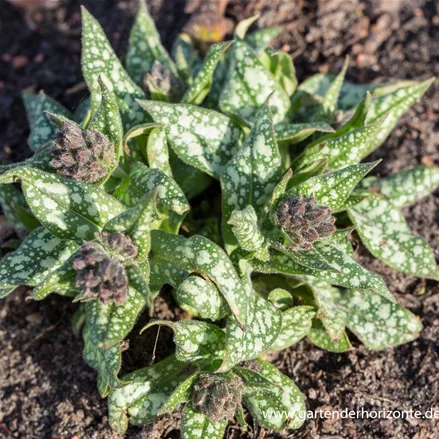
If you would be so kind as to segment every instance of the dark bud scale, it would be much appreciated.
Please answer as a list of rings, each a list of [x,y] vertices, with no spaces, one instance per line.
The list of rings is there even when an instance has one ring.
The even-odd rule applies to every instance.
[[[274,214],[275,223],[287,234],[291,242],[291,246],[297,250],[311,250],[315,241],[329,236],[336,231],[335,223],[335,219],[330,208],[326,206],[318,205],[314,197],[299,194],[288,198],[280,202]]]
[[[89,299],[98,298],[105,304],[112,303],[119,305],[125,302],[128,292],[128,280],[125,268],[121,261],[125,261],[129,259],[134,258],[137,254],[137,249],[132,243],[130,238],[120,233],[104,233],[99,236],[102,244],[95,242],[87,242],[83,244],[74,259],[73,266],[77,273],[76,286],[83,289],[83,295],[84,299],[91,298]]]
[[[230,376],[222,374],[201,374],[195,384],[192,395],[192,402],[194,406],[211,420],[215,422],[233,419],[237,406],[241,403],[243,390],[243,384],[241,379],[236,376]]]
[[[61,131],[57,133],[52,152],[54,157],[51,161],[52,166],[56,168],[61,175],[79,182],[95,183],[104,178],[107,174],[110,167],[112,166],[114,158],[114,145],[106,136],[98,131],[92,130],[83,130],[75,123],[68,121],[64,121],[62,125]]]

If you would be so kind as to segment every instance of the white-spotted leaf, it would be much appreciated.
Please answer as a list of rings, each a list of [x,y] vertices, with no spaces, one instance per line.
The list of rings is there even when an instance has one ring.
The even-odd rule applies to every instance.
[[[439,279],[439,272],[433,252],[426,241],[421,237],[414,235],[401,212],[390,201],[383,197],[375,197],[364,201],[348,209],[348,213],[363,243],[373,255],[394,269],[412,275],[426,278]]]
[[[98,299],[86,303],[87,321],[90,331],[90,342],[95,346],[107,349],[122,341],[134,326],[137,318],[146,305],[146,300],[144,295],[130,286],[126,300],[123,304],[116,306],[113,302],[105,305]]]
[[[311,328],[307,335],[310,340],[317,346],[327,351],[339,353],[346,352],[352,349],[352,346],[346,333],[347,332],[343,332],[340,337],[337,341],[332,340],[327,331],[320,320],[315,319]]]
[[[317,132],[324,133],[331,133],[335,132],[331,126],[324,122],[315,122],[311,123],[297,123],[291,124],[287,123],[277,124],[275,127],[275,132],[277,141],[285,141],[289,144],[293,144],[298,143],[304,140],[313,134]]]
[[[114,93],[121,115],[125,128],[128,128],[137,123],[145,122],[147,117],[134,100],[144,98],[144,92],[133,81],[123,67],[113,50],[102,28],[96,19],[82,6],[82,68],[84,78],[90,90],[91,96],[91,110],[93,115],[98,109],[100,104],[101,98],[99,83],[100,77],[110,92]]]
[[[54,236],[47,230],[40,227],[29,234],[22,243],[18,249],[13,252],[6,255],[0,262],[0,288],[4,288],[21,285],[35,286],[39,283],[53,271],[62,265],[78,248],[77,242],[69,240],[62,240]]]
[[[228,223],[233,226],[232,231],[236,238],[240,247],[247,251],[254,252],[256,258],[266,261],[269,259],[268,245],[266,244],[265,239],[260,230],[258,224],[258,220],[254,207],[250,205],[242,210],[234,210],[230,216]]]
[[[150,133],[148,137],[147,144],[147,151],[148,163],[150,168],[155,168],[159,169],[167,175],[167,176],[172,178],[172,171],[171,167],[167,140],[165,131],[163,127],[158,127],[153,129]]]
[[[242,134],[241,130],[238,124],[226,116],[218,112],[186,104],[173,104],[151,101],[139,101],[140,105],[149,113],[155,122],[164,126],[168,141],[170,146],[182,161],[214,177],[219,178],[225,165],[233,156],[238,149]]]
[[[37,219],[51,232],[60,239],[68,239],[80,241],[94,238],[94,233],[101,230],[105,223],[116,215],[126,210],[120,202],[99,187],[71,180],[33,168],[18,168],[9,171],[0,176],[0,183],[10,183],[21,181],[23,192],[30,208]]]
[[[57,129],[51,122],[45,112],[59,113],[69,119],[74,118],[67,109],[57,102],[45,95],[43,91],[38,94],[24,91],[22,95],[31,132],[28,141],[30,148],[34,151],[38,151],[50,142],[54,140]]]
[[[228,307],[222,296],[214,284],[210,281],[198,276],[189,276],[179,285],[174,294],[174,298],[180,307],[203,319],[209,319],[213,321],[219,320],[226,316],[229,311]]]
[[[205,415],[194,408],[192,404],[187,404],[184,409],[183,418],[181,429],[182,439],[223,439],[227,425],[227,421],[225,420],[215,422],[206,417]]]

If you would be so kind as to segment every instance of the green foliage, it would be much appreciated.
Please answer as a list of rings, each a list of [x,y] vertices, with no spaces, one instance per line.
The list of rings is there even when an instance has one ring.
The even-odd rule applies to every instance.
[[[11,223],[23,243],[0,261],[0,298],[22,285],[34,288],[30,298],[40,300],[54,292],[82,302],[72,322],[75,332],[84,336],[84,360],[98,372],[98,391],[108,397],[110,425],[123,434],[129,424],[146,425],[183,405],[182,438],[221,439],[234,415],[244,429],[243,405],[257,423],[274,430],[295,429],[302,425],[305,406],[302,393],[289,378],[259,358],[269,351],[282,351],[305,337],[322,349],[340,353],[351,350],[350,332],[371,349],[380,349],[414,340],[422,328],[419,318],[398,304],[381,277],[356,262],[350,235],[355,232],[372,254],[394,269],[424,278],[439,279],[435,256],[425,240],[412,232],[400,210],[435,189],[439,183],[439,170],[420,166],[383,178],[367,176],[379,162],[359,163],[384,141],[403,113],[422,96],[432,82],[405,81],[392,84],[356,85],[344,81],[348,59],[338,75],[317,74],[298,84],[293,62],[287,54],[267,47],[280,29],[261,29],[246,35],[256,16],[237,25],[234,41],[212,45],[203,61],[189,35],[179,35],[170,56],[163,46],[143,1],[130,36],[129,50],[124,65],[117,58],[99,23],[83,8],[83,74],[91,95],[75,119],[64,107],[43,94],[23,94],[31,131],[29,145],[36,155],[22,162],[0,167],[0,200],[6,220]],[[125,375],[121,351],[139,317],[147,328],[158,325],[174,332],[175,353],[162,361]],[[145,320],[153,314],[154,300],[162,291],[171,291],[187,320]],[[81,180],[78,167],[84,163],[94,171],[100,165],[98,149],[84,141],[83,134],[92,132],[109,157],[96,180]],[[62,157],[71,173],[53,163],[52,143],[61,144],[67,127],[74,153]],[[128,257],[103,244],[107,233],[130,250]],[[115,291],[122,291],[121,300],[107,300]],[[99,284],[101,294],[86,294]]]

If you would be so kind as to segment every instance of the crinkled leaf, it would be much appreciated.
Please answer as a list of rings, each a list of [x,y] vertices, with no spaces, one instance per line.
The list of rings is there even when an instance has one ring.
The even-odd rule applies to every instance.
[[[312,123],[292,123],[294,124],[287,123],[277,124],[275,127],[275,132],[277,141],[286,141],[290,144],[298,143],[304,140],[316,132],[331,133],[335,132],[331,126],[324,122],[314,122]]]
[[[439,169],[421,166],[411,169],[402,171],[385,178],[381,178],[371,177],[363,180],[361,186],[370,190],[376,191],[389,198],[393,205],[397,207],[402,207],[408,205],[421,198],[427,195],[439,185]]]
[[[439,279],[439,273],[434,255],[427,242],[421,237],[414,235],[401,212],[388,200],[383,197],[375,197],[364,201],[347,210],[348,214],[355,226],[364,244],[372,254],[396,270],[416,276],[435,279]]]
[[[333,341],[320,320],[315,319],[311,328],[307,335],[310,340],[317,346],[323,349],[328,351],[337,353],[346,352],[352,349],[352,346],[346,333],[347,332],[343,332],[341,336],[337,341]]]
[[[150,133],[148,137],[147,145],[147,149],[148,163],[150,168],[155,168],[159,169],[164,172],[167,176],[172,178],[172,171],[171,167],[167,140],[165,131],[163,127],[158,127],[153,129]]]
[[[21,285],[35,286],[59,266],[77,250],[78,246],[75,241],[62,240],[52,235],[49,231],[42,228],[38,228],[29,234],[17,250],[6,255],[0,262],[0,287],[4,288]]]
[[[117,56],[114,52],[102,28],[96,19],[82,6],[82,42],[83,46],[82,51],[82,65],[83,75],[91,93],[91,110],[94,115],[99,107],[101,98],[99,83],[99,76],[110,91],[115,95],[125,129],[130,127],[134,124],[146,121],[146,116],[139,106],[136,104],[135,99],[140,99],[144,97],[144,93],[133,81],[124,69]]]
[[[209,319],[213,321],[219,320],[227,315],[229,311],[228,307],[222,296],[214,284],[210,281],[198,276],[189,276],[179,285],[174,294],[175,299],[179,306],[196,315],[203,319]]]
[[[145,75],[152,70],[154,61],[158,61],[168,70],[169,70],[178,78],[178,74],[175,65],[166,50],[161,43],[160,36],[152,19],[147,9],[145,2],[141,0],[139,9],[129,39],[129,47],[126,62],[126,68],[129,75],[137,85],[142,86]]]
[[[127,300],[122,304],[117,306],[112,303],[105,305],[98,299],[86,303],[87,320],[90,330],[90,341],[93,345],[107,349],[123,340],[133,327],[138,316],[145,306],[146,302],[144,295],[133,288],[129,286]]]
[[[44,112],[47,111],[55,113],[59,113],[70,119],[73,117],[67,109],[57,102],[47,96],[41,91],[40,93],[36,94],[29,92],[23,92],[22,96],[26,111],[31,133],[28,139],[29,146],[34,151],[38,151],[48,143],[55,139],[56,128]]]
[[[340,306],[345,309],[348,328],[370,349],[381,349],[385,347],[397,345],[411,341],[417,337],[422,328],[421,320],[410,312],[398,304],[390,302],[379,295],[363,294],[357,291],[350,290],[343,292],[339,301]]]
[[[11,183],[20,180],[26,200],[35,217],[51,232],[60,239],[67,239],[82,240],[93,239],[94,233],[100,230],[106,222],[124,210],[123,205],[117,200],[99,187],[67,179],[34,168],[18,168],[9,171],[0,176],[0,183]]]
[[[268,102],[265,102],[259,110],[250,133],[242,147],[225,168],[221,178],[221,183],[223,195],[222,205],[223,223],[222,222],[224,240],[227,245],[232,246],[236,244],[236,240],[228,222],[233,211],[243,209],[250,205],[254,207],[257,214],[261,211],[273,189],[281,178],[281,159],[274,134],[273,127],[273,120]],[[272,95],[270,101],[274,100]]]
[[[229,258],[223,250],[211,241],[203,237],[195,235],[190,238],[186,238],[178,235],[173,235],[160,231],[152,231],[152,247],[153,255],[158,257],[190,272],[198,273],[208,277],[216,286],[227,303],[234,317],[240,324],[245,326],[248,314],[247,311],[248,293],[245,289]]]
[[[164,126],[169,144],[182,161],[218,179],[224,166],[232,157],[237,150],[241,137],[241,130],[238,124],[223,114],[210,110],[186,104],[173,104],[151,101],[139,101],[140,105],[150,114],[154,121]]]
[[[244,395],[244,403],[252,415],[257,424],[260,424],[267,428],[276,430],[289,429],[298,429],[304,422],[303,414],[306,410],[303,394],[291,379],[278,371],[273,365],[261,360],[256,360],[260,368],[257,372],[247,370],[245,371],[247,383]],[[258,376],[261,376],[272,383],[271,388],[257,386],[251,386],[251,381],[255,380],[259,382]]]
[[[146,193],[156,189],[158,202],[167,208],[177,213],[182,214],[191,208],[182,190],[174,180],[159,169],[153,168],[149,168],[141,163],[135,163],[130,170],[130,177],[131,183],[128,189],[126,202],[132,206],[138,204],[140,200]]]
[[[237,39],[233,46],[232,53],[232,57],[226,82],[220,98],[220,109],[226,113],[234,114],[249,122],[253,121],[259,109],[271,94],[270,107],[273,113],[273,121],[276,124],[285,120],[289,112],[290,108],[290,100],[288,95],[283,88],[276,80],[271,72],[260,62],[251,48],[242,39]]]
[[[154,325],[167,326],[173,330],[174,334],[174,342],[176,346],[175,355],[178,361],[189,363],[194,362],[198,362],[206,360],[211,361],[222,356],[224,350],[225,332],[215,325],[200,321],[190,320],[181,320],[177,322],[173,322],[162,320],[156,320],[147,324],[142,331]]]
[[[313,177],[291,188],[290,192],[297,194],[301,193],[310,196],[314,196],[319,204],[329,207],[334,211],[339,211],[342,206],[353,190],[365,175],[371,171],[379,162],[364,163],[348,166],[340,170]]]
[[[226,51],[233,42],[224,42],[222,43],[215,44],[210,47],[205,59],[204,58],[203,64],[194,81],[184,95],[181,101],[184,104],[192,104],[197,105],[201,104],[209,92],[212,85],[213,73],[219,61]]]
[[[145,425],[154,421],[158,411],[161,407],[168,399],[179,384],[184,381],[188,376],[183,372],[187,368],[187,364],[180,362],[173,355],[150,367],[138,370],[123,377],[122,380],[131,383],[119,389],[111,389],[108,400],[109,412],[109,421],[112,428],[119,433],[124,433],[128,426],[128,415],[133,425]]]
[[[313,319],[316,313],[315,308],[308,306],[297,306],[286,310],[282,314],[282,327],[274,343],[270,346],[269,350],[279,351],[285,349],[301,340],[308,333],[311,328]]]
[[[223,437],[228,423],[227,420],[217,421],[216,422],[212,421],[203,414],[195,409],[192,404],[187,404],[184,409],[182,424],[181,429],[182,439],[222,439]]]
[[[265,243],[265,239],[260,230],[259,229],[257,216],[253,206],[248,206],[242,210],[234,210],[230,216],[228,223],[233,226],[232,231],[238,242],[240,247],[247,251],[254,252],[256,258],[266,261],[269,259],[268,245]]]
[[[106,398],[111,388],[119,388],[129,383],[119,379],[118,376],[121,366],[121,353],[119,345],[114,346],[107,350],[96,347],[91,341],[89,326],[85,326],[83,333],[84,345],[83,356],[88,365],[98,372],[98,389],[101,396]]]

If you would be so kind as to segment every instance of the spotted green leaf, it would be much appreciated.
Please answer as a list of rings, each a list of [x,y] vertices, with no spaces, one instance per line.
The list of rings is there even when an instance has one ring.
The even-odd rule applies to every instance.
[[[289,112],[290,108],[290,100],[288,95],[283,88],[276,80],[273,75],[258,59],[256,55],[247,43],[237,37],[232,49],[232,57],[226,82],[220,98],[220,106],[221,110],[227,113],[236,115],[249,122],[253,121],[259,109],[271,94],[270,107],[273,113],[273,121],[276,124],[285,120]]]
[[[366,119],[366,124],[372,124],[376,122],[386,114],[388,115],[381,128],[377,133],[370,145],[370,152],[381,145],[395,126],[398,120],[426,91],[435,80],[435,77],[428,80],[399,88],[391,93],[371,100]]]
[[[178,385],[188,377],[184,372],[188,365],[178,361],[173,355],[164,360],[150,367],[138,370],[123,377],[122,380],[131,383],[121,388],[115,389],[111,389],[108,400],[109,412],[109,421],[112,428],[119,433],[124,433],[128,426],[128,416],[131,423],[135,425],[143,425],[151,423],[156,419],[157,412],[169,398]]]
[[[60,104],[47,96],[41,91],[38,95],[30,92],[23,92],[22,96],[26,111],[31,132],[28,141],[30,148],[34,151],[38,151],[50,142],[55,139],[56,129],[50,121],[45,112],[47,111],[61,114],[69,119],[73,118],[70,112]]]
[[[174,42],[172,49],[172,55],[176,65],[180,78],[182,79],[186,86],[190,86],[193,82],[194,78],[200,69],[202,64],[202,62],[192,40],[189,35],[184,33],[179,35]]]
[[[120,346],[116,345],[107,350],[96,347],[91,341],[90,330],[86,324],[83,333],[84,345],[83,356],[88,365],[98,372],[98,389],[101,396],[106,398],[111,388],[119,388],[129,383],[117,378],[121,367],[121,355]]]
[[[376,148],[376,139],[380,131],[384,128],[388,114],[384,114],[381,118],[366,126],[355,129],[352,131],[316,144],[305,150],[303,154],[295,163],[295,169],[296,169],[313,161],[327,157],[328,159],[328,167],[331,169],[339,169],[359,162]]]
[[[214,284],[210,281],[198,276],[188,276],[178,287],[175,291],[174,296],[176,301],[180,307],[203,319],[209,319],[213,321],[221,319],[227,315],[229,311],[227,304]]]
[[[270,42],[282,33],[282,27],[268,27],[270,28],[258,29],[250,33],[245,36],[245,41],[257,52],[262,50],[269,45]]]
[[[324,122],[314,122],[310,123],[283,123],[275,125],[275,132],[277,141],[286,141],[290,144],[298,143],[304,140],[316,132],[331,133],[335,132],[333,128]]]
[[[26,208],[27,206],[24,196],[18,189],[11,185],[0,185],[0,202],[3,213],[7,219],[13,226],[15,230],[20,237],[24,237],[26,235],[28,230],[26,226],[22,221],[18,212],[17,207],[21,207]]]
[[[87,321],[90,331],[90,342],[94,345],[101,348],[108,349],[123,340],[133,327],[137,318],[147,303],[144,295],[130,286],[128,292],[127,300],[122,304],[117,306],[112,303],[105,305],[98,299],[86,303]]]
[[[348,328],[370,349],[381,349],[385,347],[397,345],[411,341],[417,337],[422,328],[420,319],[397,303],[392,303],[380,296],[368,294],[362,294],[358,291],[348,290],[343,293],[339,301],[339,305],[345,310],[347,323]]]
[[[273,131],[273,118],[267,101],[260,108],[250,133],[241,149],[226,166],[221,177],[221,183],[223,196],[222,204],[223,226],[223,235],[226,246],[236,245],[236,239],[233,234],[231,226],[228,222],[233,211],[243,209],[250,205],[255,208],[256,213],[260,212],[277,183],[281,180],[281,158]],[[273,101],[272,95],[269,102]]]
[[[109,232],[124,232],[131,237],[133,243],[137,248],[138,251],[137,258],[142,261],[146,260],[150,250],[150,234],[151,224],[156,217],[156,209],[157,189],[145,194],[139,201],[135,207],[126,210],[106,223],[103,230]]]
[[[187,404],[184,409],[181,429],[182,439],[222,439],[224,435],[228,422],[225,420],[213,422],[203,414],[195,409],[192,404]]]
[[[148,163],[150,168],[155,168],[159,169],[167,175],[167,176],[172,178],[172,170],[170,164],[170,160],[167,140],[165,131],[163,127],[158,127],[153,129],[150,133],[148,137],[147,145],[147,149]]]
[[[180,405],[190,401],[191,395],[193,388],[194,383],[199,376],[199,373],[195,373],[181,383],[175,390],[160,409],[157,414],[159,416],[166,413],[171,413]]]
[[[282,288],[276,288],[268,294],[268,298],[273,304],[276,308],[282,311],[285,311],[290,308],[294,306],[294,301],[293,297],[290,292]],[[257,292],[259,287],[263,288],[264,283],[258,285],[258,282],[255,286],[255,281],[253,281],[253,286]],[[265,280],[260,280],[263,282]]]
[[[184,95],[181,101],[184,104],[192,104],[197,105],[201,104],[211,89],[213,77],[213,73],[219,61],[226,51],[233,42],[223,42],[211,46],[204,60],[200,70],[194,80],[194,81]]]
[[[282,314],[267,300],[259,296],[253,289],[250,282],[244,282],[246,289],[246,295],[248,303],[248,313],[247,324],[242,329],[235,320],[229,317],[227,322],[226,333],[226,348],[223,363],[217,372],[225,372],[229,370],[234,366],[242,361],[249,360],[256,358],[270,347],[276,339],[281,329],[282,321]]]
[[[317,121],[332,121],[334,118],[340,93],[344,80],[347,69],[349,62],[349,58],[347,57],[344,63],[342,70],[332,82],[325,94],[322,103],[317,110],[316,114],[313,118]]]
[[[317,346],[321,348],[330,352],[335,352],[337,353],[346,352],[352,349],[352,346],[346,333],[347,332],[343,332],[341,336],[337,341],[333,341],[329,335],[327,331],[320,320],[315,319],[311,328],[307,335],[310,340]]]
[[[370,273],[350,258],[351,257],[335,246],[330,244],[323,244],[325,245],[317,246],[323,257],[334,265],[339,267],[338,271],[327,271],[312,269],[298,263],[288,255],[272,250],[270,262],[266,263],[256,260],[252,260],[251,264],[255,271],[266,273],[279,273],[294,276],[309,275],[332,284],[348,288],[373,290],[382,295],[390,300],[394,300],[392,295],[388,290],[382,278],[376,274]]]
[[[349,215],[362,241],[371,253],[391,267],[398,271],[417,276],[426,278],[439,279],[439,273],[434,255],[426,241],[412,232],[401,212],[388,200],[383,197],[375,197],[364,201],[347,210]]]
[[[187,270],[169,261],[160,258],[160,255],[153,255],[149,259],[151,269],[150,276],[150,286],[152,291],[157,292],[160,290],[163,285],[168,284],[175,288],[177,288],[189,274]]]
[[[55,292],[62,295],[69,295],[76,296],[80,291],[76,286],[77,271],[73,269],[73,258],[76,252],[75,252],[61,265],[53,271],[39,283],[36,286],[33,290],[31,297],[35,300],[41,300],[45,298],[50,294]],[[77,249],[79,249],[79,245],[77,245]]]
[[[126,68],[129,75],[138,86],[142,86],[145,75],[152,70],[154,61],[160,62],[164,67],[172,72],[178,78],[178,74],[175,65],[166,50],[161,43],[160,36],[152,19],[147,9],[145,2],[141,0],[139,9],[129,39],[129,47],[126,62]]]
[[[224,251],[218,246],[206,238],[196,235],[189,238],[178,235],[172,235],[162,231],[152,231],[152,249],[153,255],[171,263],[190,272],[202,274],[204,277],[208,277],[216,286],[227,303],[234,317],[241,325],[245,326],[248,315],[247,312],[248,295],[243,285],[230,260]]]
[[[361,186],[370,190],[379,192],[390,200],[395,207],[402,207],[408,205],[421,198],[427,195],[439,185],[439,169],[422,166],[402,171],[385,178],[379,178],[371,177],[363,180]]]
[[[117,166],[121,152],[123,137],[123,129],[118,106],[114,96],[109,90],[102,79],[100,76],[98,79],[101,95],[99,107],[91,119],[87,129],[99,131],[106,135],[113,144],[115,148],[113,168]]]
[[[91,93],[91,110],[93,115],[98,109],[100,104],[101,98],[99,83],[99,76],[110,92],[114,93],[121,115],[125,129],[136,123],[144,122],[146,118],[144,113],[134,100],[144,98],[144,93],[133,81],[124,69],[117,56],[114,52],[102,28],[96,19],[82,6],[82,65],[83,75]]]
[[[175,355],[177,360],[188,363],[195,362],[200,362],[204,360],[211,361],[222,356],[224,349],[224,345],[225,335],[224,331],[215,325],[200,321],[190,320],[182,320],[177,322],[173,322],[162,320],[156,320],[147,324],[142,331],[154,325],[167,326],[173,330],[174,334],[174,342],[176,346],[176,350]]]
[[[149,168],[141,163],[137,163],[132,166],[129,174],[131,183],[128,189],[127,196],[127,203],[132,206],[138,204],[144,194],[155,189],[157,190],[157,201],[167,208],[177,213],[182,214],[191,208],[183,192],[175,181],[158,168]]]
[[[31,167],[13,169],[0,176],[0,183],[9,183],[21,181],[23,193],[30,208],[37,219],[52,233],[60,239],[85,240],[94,238],[94,233],[100,230],[106,222],[124,210],[123,205],[113,197],[99,187],[66,179]]]
[[[336,342],[342,338],[346,325],[346,317],[337,302],[340,296],[340,290],[325,282],[315,280],[314,278],[309,283],[311,287],[317,309],[317,317],[322,321],[323,325],[332,341]]]
[[[232,157],[237,150],[241,137],[241,130],[238,124],[223,114],[203,108],[185,104],[172,104],[145,100],[138,102],[151,116],[155,122],[163,125],[170,146],[182,161],[218,179],[224,166]]]
[[[4,288],[21,285],[35,286],[53,271],[57,269],[71,254],[77,250],[78,246],[74,241],[62,240],[54,236],[47,230],[40,227],[29,234],[22,243],[18,249],[13,252],[6,255],[0,262],[0,288]]]
[[[267,428],[276,430],[289,429],[297,429],[303,424],[304,420],[303,414],[306,410],[304,398],[302,393],[292,380],[278,371],[273,365],[261,360],[256,360],[260,368],[257,372],[246,370],[246,383],[244,395],[244,403],[257,423],[262,425]],[[251,382],[255,380],[259,382],[258,376],[261,376],[272,383],[272,387],[251,386]]]
[[[269,349],[271,350],[278,351],[285,349],[301,340],[308,333],[311,328],[313,319],[316,313],[315,308],[308,306],[297,306],[286,310],[282,314],[282,327],[276,339]]]
[[[242,210],[234,210],[230,216],[228,223],[233,226],[232,231],[238,242],[240,247],[249,252],[254,252],[256,258],[266,261],[269,259],[268,245],[266,244],[265,239],[258,227],[258,219],[253,206],[248,206]]]
[[[331,208],[334,211],[339,211],[344,205],[345,201],[363,177],[373,169],[379,162],[375,161],[370,163],[363,163],[356,165],[351,165],[337,171],[322,174],[311,178],[291,188],[290,192],[297,194],[299,193],[315,197],[318,203]]]

